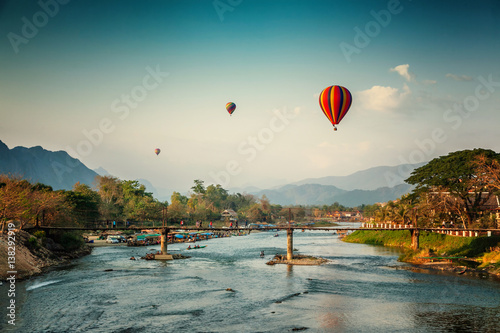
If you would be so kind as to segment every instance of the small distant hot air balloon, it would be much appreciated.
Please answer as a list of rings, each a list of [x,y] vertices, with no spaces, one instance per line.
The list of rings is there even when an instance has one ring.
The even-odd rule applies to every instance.
[[[162,151],[158,148],[157,147],[154,151],[156,155],[160,155],[158,154]]]
[[[236,107],[235,103],[231,102],[230,102],[226,104],[226,109],[231,116],[233,112],[234,112]]]
[[[352,96],[348,89],[344,87],[335,85],[326,88],[320,93],[319,100],[320,106],[325,115],[329,119],[333,126],[335,131],[337,130],[335,125],[339,124],[348,111],[351,105],[352,101]]]

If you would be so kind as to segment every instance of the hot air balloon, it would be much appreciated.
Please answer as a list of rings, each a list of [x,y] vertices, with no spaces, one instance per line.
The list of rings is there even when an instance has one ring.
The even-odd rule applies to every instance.
[[[337,130],[335,125],[339,124],[348,111],[351,105],[352,101],[352,96],[348,89],[344,87],[335,85],[326,88],[320,93],[319,100],[320,106],[325,115],[329,119],[333,126],[335,131]]]
[[[230,102],[226,104],[226,108],[229,114],[230,114],[231,116],[234,111],[236,107],[236,105],[232,102]]]
[[[159,148],[156,148],[154,151],[157,156],[161,151]]]

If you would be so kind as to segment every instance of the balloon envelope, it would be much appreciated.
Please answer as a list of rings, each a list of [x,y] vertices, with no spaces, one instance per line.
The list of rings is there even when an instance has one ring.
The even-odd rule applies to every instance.
[[[226,104],[226,109],[231,116],[234,111],[236,107],[235,103],[231,102],[230,102]]]
[[[156,148],[154,151],[157,156],[161,151],[159,148]]]
[[[351,106],[352,100],[352,96],[348,89],[344,87],[335,85],[326,88],[320,93],[319,100],[320,106],[326,116],[334,126],[340,122],[346,114]]]

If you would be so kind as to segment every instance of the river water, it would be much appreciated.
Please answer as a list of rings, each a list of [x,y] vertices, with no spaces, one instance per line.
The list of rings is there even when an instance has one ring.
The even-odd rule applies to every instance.
[[[96,247],[92,254],[76,261],[71,265],[16,284],[16,326],[7,325],[4,314],[1,324],[2,331],[29,332],[284,332],[294,331],[315,332],[500,332],[500,285],[498,281],[448,274],[424,274],[407,269],[408,265],[397,262],[398,252],[388,248],[342,242],[330,232],[320,231],[294,232],[294,246],[300,253],[320,256],[330,260],[328,264],[320,266],[265,265],[277,253],[286,253],[286,232],[281,231],[278,238],[271,232],[252,233],[248,236],[214,239],[197,243],[207,248],[186,251],[186,244],[169,245],[169,252],[191,255],[189,259],[165,262],[140,260],[130,261],[131,256],[139,257],[160,247]],[[7,295],[6,284],[0,287],[1,296]],[[265,251],[265,259],[258,256],[261,250]]]

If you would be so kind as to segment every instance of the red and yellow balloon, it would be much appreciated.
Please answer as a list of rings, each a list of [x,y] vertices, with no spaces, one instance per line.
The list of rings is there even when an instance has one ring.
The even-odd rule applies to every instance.
[[[329,119],[333,126],[335,131],[337,130],[336,125],[340,123],[340,122],[347,113],[351,105],[352,101],[352,96],[348,89],[341,86],[334,85],[324,89],[321,93],[319,97],[319,103],[322,110],[326,117]]]
[[[156,155],[160,155],[158,154],[162,151],[158,148],[157,147],[154,151]]]

